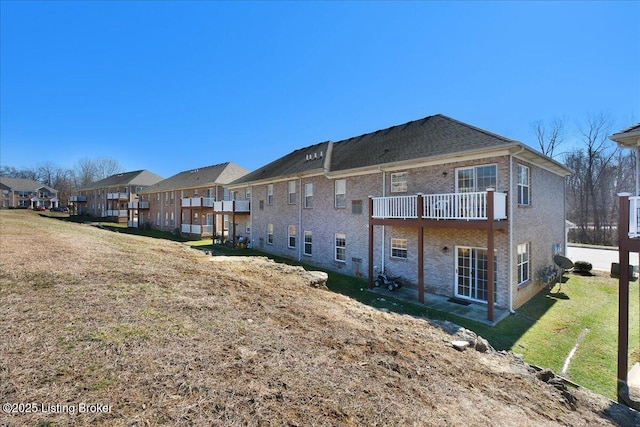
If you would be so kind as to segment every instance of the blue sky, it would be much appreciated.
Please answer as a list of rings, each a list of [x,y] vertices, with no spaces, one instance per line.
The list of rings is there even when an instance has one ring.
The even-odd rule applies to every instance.
[[[31,168],[46,161],[70,168],[81,158],[112,157],[126,170],[148,169],[165,177],[188,169],[230,161],[252,170],[296,149],[327,140],[339,140],[440,113],[505,136],[535,145],[531,122],[564,116],[574,123],[590,114],[605,113],[614,120],[614,131],[640,121],[640,2],[301,2],[113,1],[28,2],[0,1],[0,165]]]

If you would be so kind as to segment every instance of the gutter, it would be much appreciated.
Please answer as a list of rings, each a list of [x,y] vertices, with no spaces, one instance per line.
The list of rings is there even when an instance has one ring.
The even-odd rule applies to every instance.
[[[525,151],[525,147],[521,146],[519,151],[511,154],[509,158],[509,173],[510,177],[509,182],[509,250],[509,311],[511,314],[515,314],[513,307],[513,235],[513,223],[514,219],[513,212],[514,199],[513,182],[513,157]]]

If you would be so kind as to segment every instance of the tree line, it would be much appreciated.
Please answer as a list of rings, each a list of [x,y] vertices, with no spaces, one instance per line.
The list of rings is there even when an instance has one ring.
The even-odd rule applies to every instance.
[[[617,244],[618,192],[635,192],[635,177],[636,151],[619,147],[607,138],[612,134],[613,122],[610,117],[600,114],[589,116],[571,132],[569,120],[562,118],[555,118],[547,122],[537,121],[532,123],[531,127],[537,143],[537,149],[544,154],[559,161],[574,172],[566,181],[567,208],[566,217],[573,225],[569,231],[570,242],[601,245],[613,245]],[[50,162],[46,162],[32,169],[19,169],[9,166],[0,166],[0,176],[34,179],[58,190],[60,199],[64,201],[78,189],[91,183],[123,171],[118,162],[111,158],[104,157],[95,159],[84,158],[77,162],[73,168],[61,168]],[[572,142],[570,150],[561,151],[570,140]]]
[[[63,206],[71,195],[75,194],[77,190],[114,174],[124,172],[116,159],[105,157],[95,159],[85,158],[81,159],[71,168],[66,168],[60,167],[49,161],[40,164],[34,168],[24,168],[20,169],[10,166],[0,166],[0,176],[15,178],[31,179],[42,183],[59,191],[58,196]]]
[[[569,242],[600,245],[616,245],[618,238],[617,230],[618,218],[618,193],[624,192],[635,193],[635,185],[636,151],[626,148],[621,148],[607,137],[613,133],[613,121],[603,114],[589,116],[582,122],[577,124],[573,135],[569,135],[569,124],[567,119],[556,118],[546,123],[540,121],[532,123],[532,128],[537,140],[539,150],[548,156],[558,160],[574,172],[567,179],[566,184],[567,206],[566,219],[572,223],[569,233]],[[573,141],[572,148],[567,151],[559,151],[571,137]]]

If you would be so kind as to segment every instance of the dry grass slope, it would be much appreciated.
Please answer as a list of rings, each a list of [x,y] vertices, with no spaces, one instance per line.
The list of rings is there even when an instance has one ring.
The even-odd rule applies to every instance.
[[[131,236],[40,217],[31,212],[0,211],[0,297],[0,403],[38,402],[48,404],[77,405],[82,402],[111,405],[111,411],[103,414],[0,414],[0,425],[87,425],[132,426],[157,425],[300,425],[541,426],[632,425],[640,420],[635,413],[579,389],[575,411],[557,389],[536,379],[535,374],[515,356],[452,349],[452,336],[426,321],[377,311],[337,294],[305,286],[300,271],[258,259],[244,262],[211,262],[211,258],[177,243]]]

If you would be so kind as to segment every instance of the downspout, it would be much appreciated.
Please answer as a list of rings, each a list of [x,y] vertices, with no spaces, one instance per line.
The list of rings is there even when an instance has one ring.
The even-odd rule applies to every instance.
[[[302,257],[302,247],[304,244],[304,235],[302,229],[302,206],[304,197],[303,194],[302,181],[299,175],[299,209],[298,228],[297,233],[298,245],[298,261],[301,261]]]
[[[385,227],[386,226],[382,225],[381,236],[381,268],[380,272],[385,272]],[[382,173],[382,197],[386,197],[386,174],[384,170],[380,169]]]
[[[513,170],[513,156],[519,154],[526,149],[522,145],[519,151],[510,155],[509,162],[509,215],[508,219],[509,223],[509,311],[511,314],[515,314],[513,307],[513,241],[513,226],[514,218],[513,214],[514,210],[513,208],[514,204],[513,177],[514,177]]]
[[[254,231],[253,224],[253,211],[254,207],[253,200],[253,192],[254,194],[253,186],[249,186],[250,190],[250,200],[249,198],[250,206],[249,212],[250,216],[250,232],[249,241],[251,245],[251,248],[255,248],[254,243],[253,235]]]

